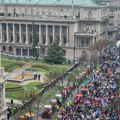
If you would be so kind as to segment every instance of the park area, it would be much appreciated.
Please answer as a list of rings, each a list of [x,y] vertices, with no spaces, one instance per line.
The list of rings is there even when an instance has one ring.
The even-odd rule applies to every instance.
[[[66,63],[59,65],[53,65],[47,64],[43,62],[37,62],[37,64],[36,65],[36,61],[33,60],[32,63],[30,62],[23,61],[4,58],[1,62],[3,67],[5,68],[5,73],[7,73],[7,76],[14,74],[19,71],[23,69],[27,71],[32,71],[38,74],[39,72],[41,75],[42,76],[40,81],[34,79],[29,81],[26,81],[22,83],[8,82],[6,81],[5,87],[6,91],[7,104],[8,108],[10,108],[12,112],[11,116],[12,116],[18,112],[18,109],[22,109],[22,104],[24,104],[24,101],[30,101],[28,100],[32,98],[28,96],[24,96],[24,95],[32,93],[36,94],[41,91],[42,91],[46,84],[47,85],[52,80],[57,77],[63,74],[66,70],[70,68],[73,64]],[[55,99],[55,95],[59,93],[60,91],[60,90],[57,86],[53,86],[55,87],[50,88],[43,96],[40,102],[41,106],[43,103],[43,105],[49,103],[50,99]],[[37,109],[39,108],[35,106],[32,107],[32,112],[35,113],[36,113]],[[16,80],[17,82],[17,80],[22,78],[22,75],[17,75],[19,76],[13,78]],[[11,104],[11,102],[11,98],[14,102],[13,104]],[[26,77],[27,74],[23,74],[26,75],[23,77]],[[27,112],[26,110],[25,114]],[[17,100],[17,103],[15,103],[16,102]],[[29,63],[31,64],[28,64]],[[43,79],[45,80],[42,80]]]
[[[60,65],[53,65],[47,64],[43,62],[39,63],[36,64],[36,61],[32,60],[33,64],[29,66],[27,66],[26,70],[29,71],[33,71],[41,74],[42,76],[42,78],[40,78],[45,80],[35,81],[37,80],[32,80],[22,83],[14,83],[6,82],[6,97],[9,98],[18,99],[16,100],[20,99],[18,95],[19,95],[20,91],[21,93],[25,90],[22,88],[31,86],[38,87],[40,91],[41,88],[42,90],[42,86],[43,86],[48,82],[50,81],[48,79],[51,77],[52,80],[52,77],[55,77],[59,74],[60,74],[66,70],[71,66],[72,66],[72,64]],[[25,61],[22,61],[23,60],[25,59],[21,59],[21,61],[11,59],[9,58],[11,57],[3,56],[2,57],[2,62],[1,60],[2,66],[3,67],[5,68],[5,72],[9,74],[8,75],[13,73],[15,70],[15,72],[20,70],[24,68],[23,67],[27,64],[29,63]],[[21,78],[23,76],[19,75],[18,76],[14,78],[16,80]],[[53,76],[53,72],[55,74],[57,74]],[[25,78],[27,75],[28,74],[25,74]],[[28,77],[30,77],[29,75]]]

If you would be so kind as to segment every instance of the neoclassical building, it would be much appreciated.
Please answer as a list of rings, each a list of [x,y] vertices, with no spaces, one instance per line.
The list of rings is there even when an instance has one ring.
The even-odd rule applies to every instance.
[[[4,81],[1,77],[0,80],[0,120],[7,120],[7,113],[6,109],[5,96],[5,86]]]
[[[109,18],[108,13],[108,7],[105,5],[98,3],[93,0],[72,0],[59,0],[23,0],[3,0],[0,5],[0,44],[2,52],[9,54],[11,54],[23,56],[32,56],[32,52],[33,34],[32,30],[33,28],[33,21],[36,27],[36,33],[38,34],[39,38],[39,42],[38,47],[40,56],[44,56],[47,52],[48,47],[49,48],[53,41],[57,40],[59,43],[59,45],[63,47],[66,58],[72,60],[76,59],[75,60],[79,59],[82,55],[86,55],[88,58],[90,54],[90,52],[89,48],[94,44],[94,42],[102,38],[107,38],[107,34],[108,18]]]

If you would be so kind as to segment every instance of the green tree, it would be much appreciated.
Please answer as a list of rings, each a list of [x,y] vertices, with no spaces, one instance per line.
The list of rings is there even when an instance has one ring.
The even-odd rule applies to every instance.
[[[65,61],[64,54],[63,50],[61,46],[59,46],[58,42],[55,41],[50,47],[47,52],[47,57],[45,59],[46,62],[50,63],[59,64],[63,63],[64,59]]]
[[[38,100],[37,94],[39,93],[39,89],[36,89],[38,88],[31,86],[27,86],[29,87],[23,87],[23,92],[19,92],[21,93],[18,95],[19,98],[22,102],[24,105],[27,101],[28,102],[32,99],[34,99],[38,104],[39,102],[39,98]],[[33,111],[33,103],[28,104],[27,106],[23,106],[25,107],[25,109],[29,112],[30,116]]]
[[[33,44],[32,48],[33,52],[33,55],[36,59],[37,60],[39,55],[38,50],[39,37],[37,33],[36,32],[36,26],[34,25],[34,21],[33,24],[32,28],[33,32],[33,42],[32,40]]]

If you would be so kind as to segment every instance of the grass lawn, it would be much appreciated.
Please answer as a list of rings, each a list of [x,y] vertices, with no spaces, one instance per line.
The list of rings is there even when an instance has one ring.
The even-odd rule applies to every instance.
[[[14,84],[6,83],[5,86],[6,89],[13,88],[23,87],[21,86],[23,85],[15,84]]]
[[[6,89],[14,88],[18,89],[17,88],[19,89],[16,91],[6,91],[6,97],[8,98],[19,99],[19,96],[18,96],[22,91],[23,93],[23,91],[22,87],[35,86],[41,85],[45,83],[37,82],[32,82],[24,86],[23,85],[15,84],[6,83],[5,86]]]
[[[1,59],[1,63],[2,67],[5,67],[10,65],[16,62],[13,61],[3,60],[2,60]]]
[[[2,67],[6,68],[7,73],[8,72],[11,72],[16,69],[23,66],[25,63],[21,62],[18,62],[6,60],[2,60],[1,63]],[[14,64],[16,65],[14,66],[9,68],[10,65]]]
[[[46,72],[46,70],[42,68],[30,67],[29,70],[32,70],[38,72],[44,72],[42,73]]]
[[[28,69],[33,70],[35,70],[39,72],[43,72],[56,71],[64,71],[68,69],[69,67],[68,66],[58,65],[53,65],[45,64],[41,63],[41,64],[34,65]]]
[[[22,62],[18,62],[6,60],[1,60],[1,63],[2,67],[5,67],[15,63],[19,65],[24,65],[24,63]]]
[[[26,85],[29,86],[34,86],[43,85],[45,83],[37,82],[32,82]]]
[[[7,90],[6,94],[6,98],[8,98],[19,99],[19,93],[20,95],[22,91],[23,93],[23,90],[19,90],[17,91],[12,91],[8,92]]]
[[[14,82],[14,84],[10,83],[6,83],[5,86],[6,89],[12,88],[16,88],[28,86],[34,86],[43,85],[45,83],[37,82],[32,82],[30,83],[29,83],[26,85],[15,84]]]

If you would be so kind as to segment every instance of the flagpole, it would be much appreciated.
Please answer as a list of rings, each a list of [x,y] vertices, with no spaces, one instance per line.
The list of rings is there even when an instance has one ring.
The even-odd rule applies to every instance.
[[[72,13],[74,16],[74,12],[73,14],[74,10],[74,0],[72,0]]]

